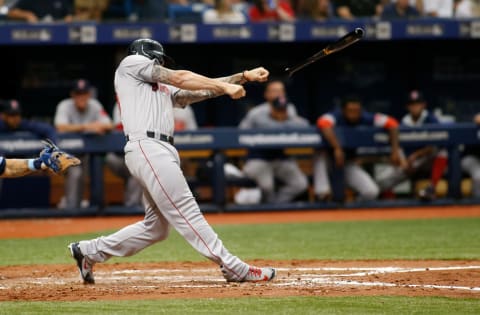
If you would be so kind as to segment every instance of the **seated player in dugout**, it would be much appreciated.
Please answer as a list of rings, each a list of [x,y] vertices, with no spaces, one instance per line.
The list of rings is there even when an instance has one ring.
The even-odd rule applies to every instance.
[[[398,137],[398,121],[392,117],[382,113],[371,113],[363,109],[361,99],[355,95],[351,95],[345,97],[342,101],[340,109],[336,109],[326,113],[319,117],[317,121],[317,126],[326,141],[330,147],[326,150],[322,150],[316,153],[314,160],[314,192],[318,200],[328,200],[332,194],[329,177],[330,166],[334,163],[336,168],[344,168],[345,184],[354,191],[357,195],[358,200],[375,200],[379,195],[380,190],[377,184],[370,174],[358,164],[357,154],[355,149],[344,149],[341,145],[335,133],[334,127],[351,127],[370,126],[381,127],[388,130],[391,148],[390,160],[393,165],[401,165],[405,163],[401,156]]]
[[[471,179],[471,193],[472,197],[476,199],[480,199],[480,145],[466,145],[461,152],[461,168],[464,173]],[[480,113],[477,113],[473,118],[473,122],[480,127]]]
[[[55,144],[57,140],[57,136],[56,129],[51,125],[47,123],[28,119],[25,119],[22,114],[21,104],[15,99],[0,101],[1,109],[2,111],[0,117],[0,133],[29,132],[41,138],[46,138],[51,139]]]
[[[70,97],[64,99],[58,103],[53,121],[58,133],[81,133],[93,135],[103,135],[109,132],[113,129],[113,124],[109,115],[105,110],[103,105],[94,96],[93,87],[88,80],[82,79],[77,79],[74,83],[70,91]],[[73,168],[69,170],[65,176],[65,183],[64,188],[65,194],[57,206],[59,208],[82,208],[88,205],[87,201],[82,200],[84,193],[85,183],[88,164],[88,154],[79,155],[80,160],[82,161],[83,167]]]
[[[422,173],[429,172],[430,177],[430,181],[429,185],[418,192],[418,197],[423,200],[433,200],[436,196],[436,188],[439,181],[444,174],[447,167],[448,153],[445,148],[441,148],[431,145],[420,147],[411,147],[403,149],[403,153],[406,157],[407,164],[396,167],[389,167],[379,174],[378,183],[382,191],[386,191],[390,190],[400,183],[420,172]],[[401,126],[410,127],[419,127],[430,124],[440,124],[439,119],[427,110],[427,102],[421,92],[414,90],[408,94],[406,102],[407,114],[401,119]]]
[[[289,202],[298,197],[308,189],[308,180],[306,175],[302,171],[294,158],[286,155],[283,149],[250,149],[243,170],[245,175],[256,182],[261,191],[261,198],[263,202],[276,203]],[[300,128],[309,126],[308,121],[304,118],[297,115],[294,105],[288,100],[284,84],[281,80],[273,79],[266,83],[264,94],[265,102],[251,109],[239,124],[239,129],[270,128],[280,129],[291,128]],[[275,187],[276,180],[280,181],[280,187]]]

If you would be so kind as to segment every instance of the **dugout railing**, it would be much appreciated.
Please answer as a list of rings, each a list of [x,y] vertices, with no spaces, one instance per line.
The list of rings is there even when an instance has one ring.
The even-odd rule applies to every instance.
[[[279,205],[267,204],[240,206],[227,202],[226,193],[229,184],[224,173],[224,164],[227,158],[226,151],[234,149],[265,148],[310,148],[315,150],[327,147],[321,135],[314,127],[301,129],[275,130],[270,129],[242,130],[235,128],[206,128],[193,132],[180,132],[175,135],[176,146],[180,152],[195,151],[201,150],[211,152],[211,182],[212,198],[211,203],[201,205],[202,211],[211,212],[225,211],[299,209],[354,207],[364,206],[377,207],[381,206],[418,205],[418,201],[412,200],[397,202],[379,200],[366,203],[351,202],[347,205],[343,203],[345,188],[343,180],[342,169],[335,169],[332,178],[334,201],[325,203],[300,202]],[[121,152],[125,143],[125,137],[120,133],[114,132],[103,136],[83,134],[59,134],[59,146],[75,154],[89,154],[90,198],[90,207],[86,209],[72,209],[61,211],[52,211],[48,209],[0,209],[0,217],[43,215],[86,215],[90,214],[137,213],[143,210],[104,206],[103,157],[107,152]],[[400,128],[401,147],[428,145],[438,145],[446,148],[449,153],[449,160],[447,177],[448,187],[448,196],[436,202],[441,204],[470,203],[476,200],[462,198],[460,188],[462,173],[460,166],[461,148],[465,145],[473,146],[480,145],[480,130],[476,125],[469,123],[450,123],[452,124],[427,126],[420,128]],[[389,142],[387,133],[382,129],[366,127],[360,128],[337,128],[338,138],[344,147],[361,149],[371,155],[384,155],[388,153]],[[8,157],[31,156],[38,153],[41,148],[39,139],[27,133],[0,135],[0,153]],[[20,195],[15,198],[26,198]],[[31,186],[32,192],[36,188]]]

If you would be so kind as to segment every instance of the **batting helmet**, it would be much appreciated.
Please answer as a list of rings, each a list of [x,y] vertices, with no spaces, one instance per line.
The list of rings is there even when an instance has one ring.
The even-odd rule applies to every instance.
[[[165,62],[165,58],[168,56],[165,55],[163,46],[158,42],[154,40],[146,38],[142,38],[136,40],[131,43],[128,49],[128,55],[141,55],[153,60],[154,59],[158,60],[158,61],[162,66]]]

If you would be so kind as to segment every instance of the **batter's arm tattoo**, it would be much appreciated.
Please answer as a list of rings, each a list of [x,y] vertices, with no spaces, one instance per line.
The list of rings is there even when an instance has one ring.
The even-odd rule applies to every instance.
[[[179,90],[174,96],[174,100],[177,105],[182,107],[186,107],[188,105],[208,99],[212,98],[217,97],[224,94],[215,91],[209,90],[199,90],[195,91],[185,90]]]
[[[224,94],[216,91],[208,90],[200,90],[196,91],[184,90],[179,90],[175,95],[175,101],[179,106],[184,107],[193,103],[199,102],[207,99],[214,98],[220,96]],[[248,82],[243,73],[238,73],[230,76],[215,78],[216,80],[232,84],[243,84]]]
[[[6,165],[4,173],[0,176],[5,178],[12,177],[20,177],[36,172],[28,168],[28,160],[24,159],[7,159],[6,161]]]
[[[152,74],[152,78],[154,81],[172,85],[174,85],[174,83],[172,80],[172,75],[175,71],[159,65],[157,64],[153,66]]]
[[[236,84],[243,84],[247,82],[249,82],[248,81],[244,75],[243,73],[235,73],[237,74],[232,74],[234,75],[224,77],[216,78],[217,80],[222,81],[227,83]]]

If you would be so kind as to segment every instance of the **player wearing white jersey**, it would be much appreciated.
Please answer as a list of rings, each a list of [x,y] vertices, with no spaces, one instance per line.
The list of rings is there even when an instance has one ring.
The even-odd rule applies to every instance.
[[[165,55],[161,44],[150,39],[139,39],[130,44],[129,55],[120,62],[115,74],[115,88],[120,107],[124,132],[128,141],[125,147],[125,158],[127,167],[131,173],[141,184],[144,190],[143,200],[146,214],[144,220],[126,227],[111,235],[70,244],[69,248],[72,256],[76,261],[81,275],[85,283],[94,283],[93,270],[94,263],[103,262],[113,256],[130,256],[151,245],[168,237],[169,226],[173,226],[198,252],[219,265],[226,280],[238,282],[249,281],[268,281],[275,277],[275,268],[259,268],[248,264],[230,253],[203,216],[181,170],[178,152],[173,145],[174,120],[173,107],[181,107],[210,98],[226,94],[235,100],[246,95],[242,84],[248,81],[267,81],[269,73],[263,66],[222,78],[213,79],[185,70],[172,70],[163,66]]]

